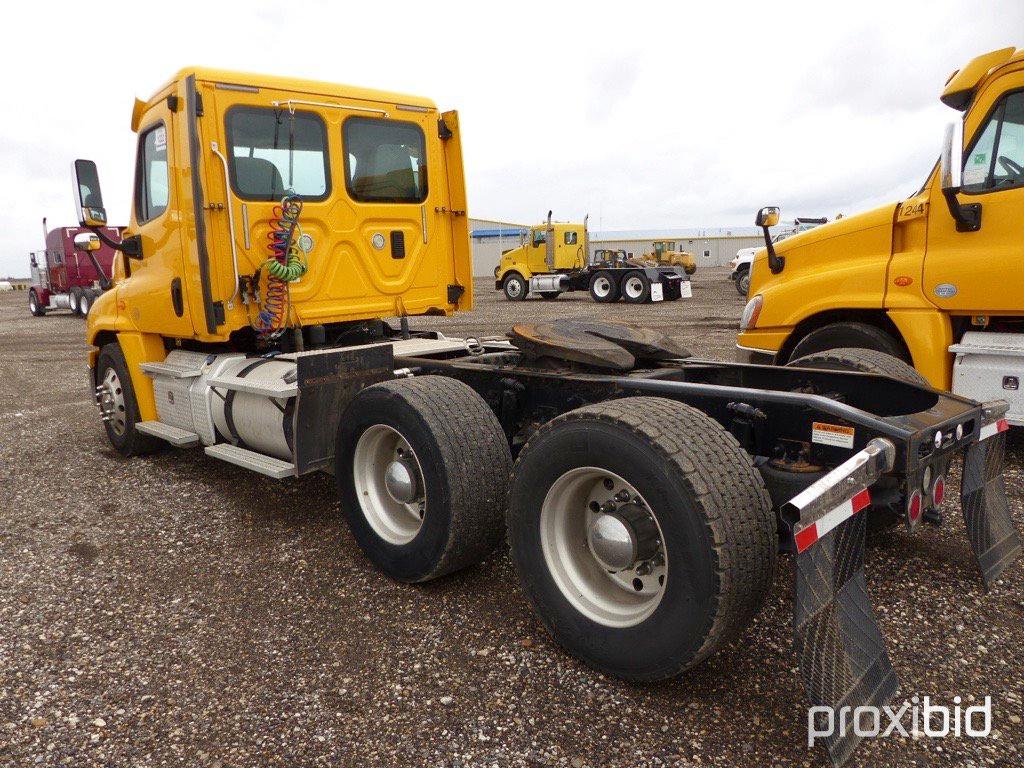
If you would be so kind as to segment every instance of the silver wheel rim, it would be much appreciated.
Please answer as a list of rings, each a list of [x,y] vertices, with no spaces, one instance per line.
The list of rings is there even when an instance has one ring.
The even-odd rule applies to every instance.
[[[522,285],[518,279],[512,278],[506,283],[506,292],[511,297],[517,297],[521,295],[522,291]]]
[[[624,291],[628,298],[635,299],[639,298],[644,293],[644,284],[640,277],[632,276],[627,279],[624,286]]]
[[[596,297],[605,298],[611,293],[611,282],[607,277],[601,276],[594,280],[594,293]]]
[[[739,279],[740,290],[745,294],[749,292],[750,279],[749,272],[745,272]]]
[[[568,471],[553,483],[542,504],[540,519],[540,536],[544,558],[550,574],[563,595],[575,609],[593,621],[607,627],[622,628],[634,626],[644,621],[654,612],[662,599],[667,581],[667,554],[660,525],[649,506],[635,488],[618,475],[597,467],[583,467]],[[594,530],[609,517],[604,510],[615,509],[608,505],[641,507],[653,523],[657,538],[656,555],[613,572],[596,554]]]
[[[69,297],[69,303],[70,309],[74,312],[80,311],[79,306],[79,300],[76,294],[72,292]]]
[[[417,536],[422,525],[426,510],[426,495],[423,486],[423,474],[418,458],[408,442],[399,432],[387,425],[378,424],[370,427],[362,433],[354,450],[353,473],[356,492],[363,515],[376,534],[389,543],[399,545],[407,544]],[[396,463],[413,471],[416,490],[413,500],[408,502],[396,498],[393,492]],[[389,486],[389,469],[392,482]]]
[[[83,296],[80,302],[80,310],[83,315],[87,315],[90,308],[89,298],[83,295]]]
[[[31,293],[29,299],[30,307],[30,311],[34,313],[38,311],[39,304],[35,294]]]
[[[123,436],[127,430],[127,416],[123,388],[115,368],[107,368],[101,387],[100,398],[100,405],[104,420],[116,435]]]

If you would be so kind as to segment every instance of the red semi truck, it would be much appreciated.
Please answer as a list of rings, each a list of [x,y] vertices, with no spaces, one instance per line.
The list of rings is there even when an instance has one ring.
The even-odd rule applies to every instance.
[[[29,294],[29,307],[33,316],[41,316],[52,310],[66,309],[77,315],[86,315],[95,298],[111,285],[112,265],[116,252],[93,232],[83,227],[62,227],[47,231],[45,217],[43,223],[45,250],[30,253],[32,281]],[[109,226],[101,229],[110,240],[120,241],[122,227]]]

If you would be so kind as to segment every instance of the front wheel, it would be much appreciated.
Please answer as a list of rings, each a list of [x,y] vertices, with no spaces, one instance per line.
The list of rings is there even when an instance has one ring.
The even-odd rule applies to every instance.
[[[44,316],[46,313],[46,308],[42,306],[37,293],[34,289],[29,291],[29,306],[30,312],[33,316],[38,317]]]
[[[711,418],[687,405],[661,398],[631,397],[576,409],[549,422],[528,439],[513,469],[509,499],[508,523],[511,552],[524,590],[538,616],[555,640],[580,659],[603,672],[632,680],[657,680],[676,675],[739,636],[760,608],[773,580],[777,548],[776,523],[763,482],[737,441]]]
[[[738,294],[744,297],[748,295],[750,287],[750,269],[745,269],[740,271],[736,278],[735,284]]]
[[[479,562],[495,547],[504,534],[503,501],[512,455],[499,422],[482,397],[464,383],[448,377],[426,376],[387,382],[369,387],[354,398],[340,419],[335,454],[335,474],[343,511],[356,542],[374,565],[397,581],[424,582]]]
[[[638,271],[634,271],[627,274],[623,280],[622,287],[622,294],[623,298],[627,303],[636,304],[645,303],[650,300],[651,290],[651,284],[650,279],[642,272]]]
[[[135,427],[140,420],[137,400],[123,353],[116,341],[102,347],[97,360],[96,379],[98,386],[98,396],[105,429],[111,445],[124,456],[132,456],[152,452],[160,447],[161,441],[137,431]]]
[[[528,293],[528,286],[526,280],[520,275],[516,273],[512,273],[506,277],[503,283],[503,290],[507,300],[516,301],[524,300]]]

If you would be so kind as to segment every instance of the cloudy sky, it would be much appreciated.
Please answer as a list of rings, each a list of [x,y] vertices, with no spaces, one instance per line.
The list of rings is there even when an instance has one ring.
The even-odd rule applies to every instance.
[[[442,107],[461,110],[471,215],[527,223],[540,220],[550,207],[560,219],[578,219],[589,211],[593,230],[748,225],[761,204],[781,204],[785,218],[846,213],[907,195],[919,185],[939,153],[943,125],[957,115],[937,100],[948,73],[978,53],[1011,45],[1024,46],[1024,2],[1017,0],[827,3],[542,2],[283,2],[63,3],[38,1],[7,5],[0,61],[5,77],[0,165],[5,204],[0,209],[0,275],[27,275],[27,252],[42,247],[40,219],[47,215],[51,226],[75,223],[68,168],[75,156],[97,160],[111,223],[127,220],[135,140],[128,126],[134,96],[147,97],[177,69],[192,64],[306,77],[430,96]]]

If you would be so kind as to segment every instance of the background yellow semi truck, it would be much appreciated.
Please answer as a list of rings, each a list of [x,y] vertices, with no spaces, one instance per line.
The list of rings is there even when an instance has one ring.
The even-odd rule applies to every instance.
[[[689,296],[688,274],[684,267],[652,260],[608,257],[608,251],[600,250],[591,256],[586,217],[582,224],[554,222],[550,210],[546,222],[530,229],[523,237],[519,247],[504,252],[494,271],[495,289],[503,291],[507,299],[514,301],[524,300],[532,292],[546,299],[556,299],[564,292],[588,290],[593,300],[602,303],[614,302],[621,298],[628,303],[644,303],[676,300],[683,296]]]
[[[1010,423],[1024,424],[1024,250],[1024,51],[1007,48],[976,57],[950,77],[941,96],[943,103],[964,113],[947,131],[942,157],[916,194],[903,201],[845,218],[796,235],[756,256],[751,279],[750,299],[743,314],[737,347],[741,361],[779,364],[836,347],[859,347],[882,351],[912,364],[933,386],[981,400],[1000,398],[1010,401]]]

